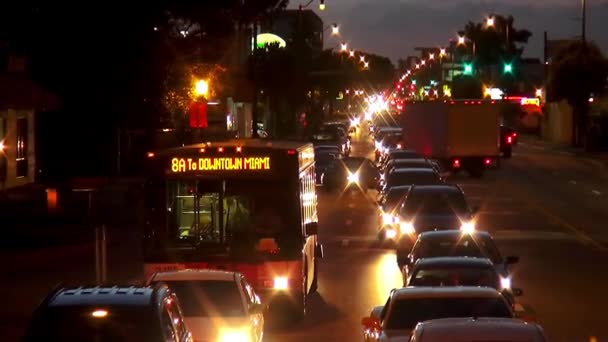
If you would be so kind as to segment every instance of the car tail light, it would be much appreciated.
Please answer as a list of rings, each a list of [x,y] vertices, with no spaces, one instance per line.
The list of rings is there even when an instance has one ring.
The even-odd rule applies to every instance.
[[[513,143],[512,142],[513,137],[512,136],[508,136],[507,139],[507,143],[509,144]]]
[[[512,137],[517,137],[517,133],[515,131],[512,135]]]
[[[485,160],[485,165],[490,165],[492,163],[491,159],[487,158]]]
[[[459,159],[455,159],[453,162],[453,166],[454,168],[458,168],[462,165],[461,164]]]

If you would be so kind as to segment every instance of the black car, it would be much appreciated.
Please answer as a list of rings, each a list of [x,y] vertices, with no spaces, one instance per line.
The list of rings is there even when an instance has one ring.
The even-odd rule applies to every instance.
[[[385,193],[392,187],[396,186],[413,185],[430,185],[443,184],[444,182],[443,178],[438,172],[431,168],[404,168],[402,169],[395,169],[387,175],[381,188],[381,192]]]
[[[408,231],[411,231],[415,235],[428,231],[436,230],[461,229],[465,232],[474,231],[473,215],[477,211],[470,208],[463,192],[459,186],[454,184],[438,184],[436,185],[424,185],[420,186],[414,185],[409,191],[399,212],[401,224],[409,227]]]
[[[496,268],[494,263],[490,259],[482,257],[435,257],[418,259],[413,265],[409,265],[410,269],[409,273],[404,273],[404,286],[428,286],[432,287],[441,286],[480,286],[493,288],[500,292],[512,303],[514,302],[514,297],[524,293],[521,289],[512,288],[511,279],[508,275],[503,274]]]
[[[35,312],[26,332],[24,341],[159,341],[172,341],[181,342],[192,341],[191,333],[185,324],[177,296],[163,282],[153,286],[141,287],[131,286],[127,287],[111,286],[78,287],[57,289],[47,296]]]
[[[361,157],[347,157],[342,159],[336,160],[328,166],[323,174],[322,179],[323,186],[329,190],[343,189],[347,188],[356,187],[366,190],[376,188],[380,175],[378,170],[371,160]]]

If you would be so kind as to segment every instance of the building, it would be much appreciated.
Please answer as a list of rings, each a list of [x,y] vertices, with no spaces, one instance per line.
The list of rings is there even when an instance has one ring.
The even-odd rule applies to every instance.
[[[36,116],[40,111],[57,106],[57,102],[54,97],[44,91],[25,76],[25,60],[21,58],[9,57],[7,70],[0,75],[0,190],[12,188],[29,184],[35,182],[37,172],[36,143]]]
[[[298,33],[301,33],[307,45],[311,48],[313,55],[318,55],[323,51],[324,41],[324,32],[325,30],[323,21],[313,10],[286,10],[278,12],[270,21],[262,25],[262,33],[272,33],[282,38],[286,43],[287,49],[298,37]]]

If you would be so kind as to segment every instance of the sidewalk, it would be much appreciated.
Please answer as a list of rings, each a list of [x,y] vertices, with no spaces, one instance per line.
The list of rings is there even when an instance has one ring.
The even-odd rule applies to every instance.
[[[608,168],[608,151],[598,152],[586,152],[581,148],[577,148],[567,145],[562,145],[553,143],[536,136],[522,134],[518,138],[518,145],[516,145],[515,150],[518,146],[527,147],[533,149],[540,150],[552,153],[570,156],[578,158],[583,161],[598,167],[604,168]]]

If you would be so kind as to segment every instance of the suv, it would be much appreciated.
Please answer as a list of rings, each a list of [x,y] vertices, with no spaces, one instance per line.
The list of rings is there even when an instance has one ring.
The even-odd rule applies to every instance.
[[[159,283],[152,287],[135,287],[104,286],[63,288],[57,289],[47,296],[35,312],[25,335],[24,341],[46,341],[51,340],[62,341],[164,341],[181,342],[192,341],[192,336],[184,321],[177,297],[165,284]]]

